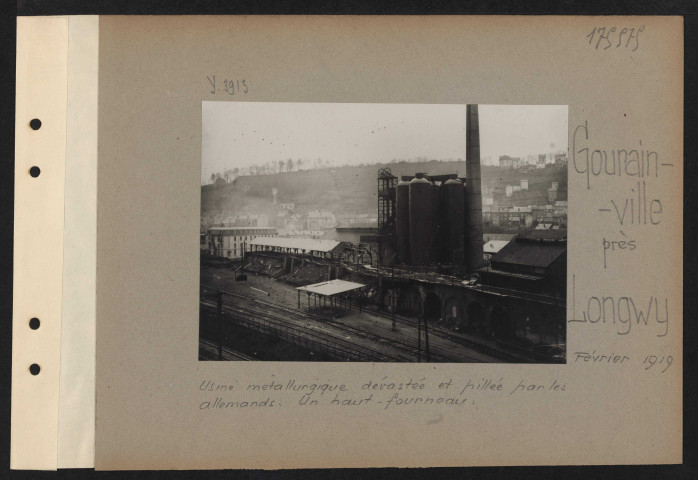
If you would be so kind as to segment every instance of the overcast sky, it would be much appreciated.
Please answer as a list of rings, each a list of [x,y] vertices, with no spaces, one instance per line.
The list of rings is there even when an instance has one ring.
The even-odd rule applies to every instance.
[[[465,159],[466,105],[402,104],[257,103],[253,102],[202,102],[202,184],[209,183],[212,173],[291,158],[328,159],[335,165],[388,162],[394,158]],[[501,155],[520,156],[566,150],[568,134],[567,106],[528,106],[480,105],[481,158],[489,156],[496,159]]]

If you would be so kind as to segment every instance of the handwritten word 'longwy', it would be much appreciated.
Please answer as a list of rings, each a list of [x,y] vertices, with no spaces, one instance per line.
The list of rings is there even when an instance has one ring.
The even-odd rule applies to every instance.
[[[657,328],[657,337],[663,337],[667,335],[669,330],[669,315],[668,298],[661,299],[651,296],[643,301],[639,301],[630,296],[615,297],[611,296],[589,296],[579,318],[576,314],[576,305],[574,309],[573,318],[568,323],[577,322],[591,324],[610,324],[616,326],[618,335],[626,335],[632,332],[633,327],[642,328],[653,326]]]

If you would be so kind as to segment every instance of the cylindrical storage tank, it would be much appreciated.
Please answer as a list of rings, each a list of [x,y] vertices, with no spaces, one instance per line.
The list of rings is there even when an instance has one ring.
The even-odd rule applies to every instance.
[[[445,197],[443,187],[434,182],[433,191],[433,212],[432,220],[433,240],[431,252],[430,261],[439,263],[446,262],[449,257],[446,250],[448,235],[445,214]]]
[[[464,243],[465,221],[465,190],[462,182],[455,179],[450,179],[441,187],[444,191],[445,203],[445,215],[447,226],[445,230],[448,234],[447,243],[447,248],[448,262],[453,264],[460,265],[464,264],[465,254]]]
[[[401,181],[397,184],[396,191],[396,246],[399,263],[410,264],[410,253],[409,222],[410,218],[409,191],[410,183],[407,181]]]
[[[425,178],[414,178],[409,185],[409,235],[410,259],[412,265],[425,265],[431,263],[431,255],[434,233],[434,223],[433,219],[434,213],[434,185]]]

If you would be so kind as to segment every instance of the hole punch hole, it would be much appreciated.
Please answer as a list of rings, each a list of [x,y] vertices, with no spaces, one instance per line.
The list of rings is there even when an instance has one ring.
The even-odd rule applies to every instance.
[[[29,171],[30,175],[34,178],[36,178],[39,176],[41,172],[40,168],[36,166],[32,166]]]
[[[34,130],[39,130],[42,124],[42,123],[39,119],[35,118],[36,119],[32,119],[29,123],[30,127]]]
[[[37,364],[32,364],[29,368],[30,373],[35,376],[39,374],[41,369],[40,370],[40,366]]]
[[[31,318],[29,322],[29,327],[33,330],[37,330],[40,326],[40,320],[37,318]]]

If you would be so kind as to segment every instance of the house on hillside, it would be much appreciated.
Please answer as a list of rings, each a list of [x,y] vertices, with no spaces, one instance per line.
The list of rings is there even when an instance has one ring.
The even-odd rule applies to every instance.
[[[337,225],[336,217],[332,212],[319,210],[308,212],[306,220],[306,228],[310,230],[315,230],[319,229],[332,228]]]
[[[290,230],[303,230],[303,220],[301,216],[297,214],[294,214],[284,219],[284,223],[285,229]]]
[[[507,155],[502,155],[499,159],[499,166],[509,168],[513,167],[514,168],[519,168],[521,163],[521,158],[512,157]]]

